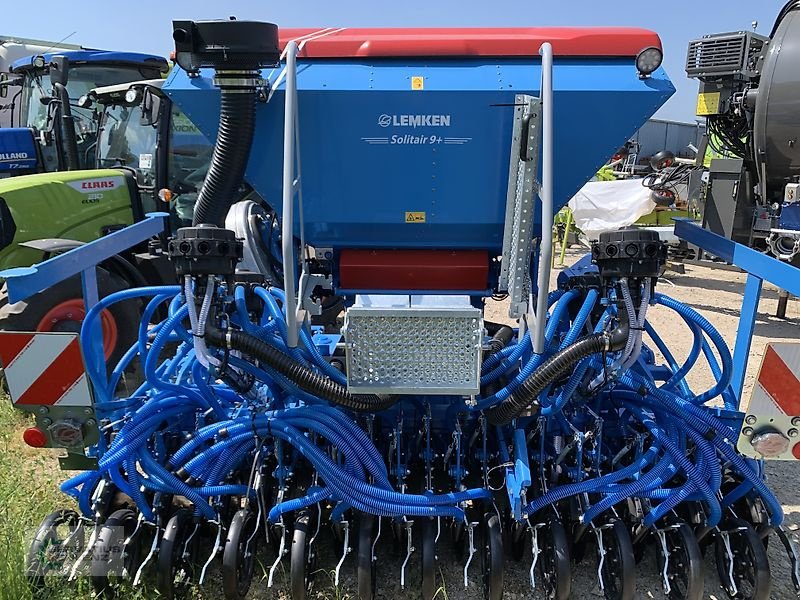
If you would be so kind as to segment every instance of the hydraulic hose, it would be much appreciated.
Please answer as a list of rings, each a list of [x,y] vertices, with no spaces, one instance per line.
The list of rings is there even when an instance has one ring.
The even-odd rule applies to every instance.
[[[624,348],[630,332],[628,327],[624,325],[612,332],[604,332],[590,335],[559,351],[545,361],[503,402],[487,411],[487,419],[494,425],[504,425],[508,423],[529,406],[537,401],[539,394],[552,384],[569,374],[582,358],[601,352],[614,352]]]
[[[231,330],[224,332],[219,329],[209,320],[205,333],[207,339],[211,344],[237,350],[256,358],[298,385],[302,390],[348,409],[360,412],[380,412],[389,408],[396,402],[396,398],[379,396],[373,394],[355,395],[349,393],[345,387],[313,371],[269,344],[244,332]]]
[[[209,170],[198,196],[193,219],[193,226],[208,224],[224,227],[224,220],[242,182],[249,157],[255,126],[258,72],[232,72],[218,71],[215,81],[221,89],[221,102],[218,134]]]

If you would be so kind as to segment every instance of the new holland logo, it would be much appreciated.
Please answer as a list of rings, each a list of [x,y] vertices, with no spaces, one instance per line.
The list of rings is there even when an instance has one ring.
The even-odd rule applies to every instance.
[[[413,128],[422,127],[450,127],[451,114],[418,114],[414,115],[406,114],[387,114],[383,113],[378,117],[377,122],[380,127],[386,128],[390,126],[399,127],[409,127]]]
[[[13,152],[9,153],[0,153],[0,161],[28,160],[29,156],[26,152]]]

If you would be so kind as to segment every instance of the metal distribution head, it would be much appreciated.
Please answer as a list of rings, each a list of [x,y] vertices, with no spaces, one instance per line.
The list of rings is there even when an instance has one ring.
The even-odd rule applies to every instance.
[[[294,40],[299,44],[297,83],[305,240],[314,247],[351,248],[473,248],[500,251],[503,240],[509,165],[516,95],[539,95],[541,75],[540,44],[551,42],[554,52],[555,207],[557,211],[675,91],[662,68],[643,78],[636,68],[636,57],[643,49],[662,46],[657,35],[647,30],[615,28],[512,28],[504,29],[361,29],[281,30],[281,47]],[[266,201],[280,211],[282,192],[284,97],[280,67],[262,73],[276,88],[269,102],[258,106],[255,136],[245,178]],[[177,68],[163,88],[210,139],[215,138],[219,116],[219,97],[207,69],[193,79]]]
[[[278,27],[271,23],[251,21],[240,21],[233,18],[227,20],[216,20],[202,21],[180,20],[173,21],[173,38],[175,42],[176,61],[181,68],[194,74],[204,67],[210,67],[218,69],[240,69],[249,70],[277,64],[280,56],[278,45]]]

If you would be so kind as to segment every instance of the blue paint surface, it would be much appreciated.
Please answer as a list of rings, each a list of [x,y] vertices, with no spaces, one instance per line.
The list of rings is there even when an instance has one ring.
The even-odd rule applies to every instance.
[[[0,172],[31,171],[37,169],[38,161],[35,142],[32,130],[25,128],[0,128]]]
[[[46,63],[50,63],[57,56],[67,57],[71,63],[138,64],[150,66],[166,72],[168,66],[166,61],[162,56],[132,52],[124,52],[88,49],[46,53],[42,55]],[[11,71],[16,72],[29,68],[33,68],[33,60],[36,56],[29,56],[14,61],[11,66]]]
[[[479,58],[298,60],[300,142],[306,242],[318,247],[351,248],[477,248],[500,252],[502,244],[515,94],[538,95],[541,70],[539,58]],[[612,58],[556,59],[554,71],[555,153],[554,201],[557,211],[672,94],[675,88],[661,69],[648,79],[639,79],[632,59]],[[280,211],[284,94],[279,86],[269,103],[258,106],[256,131],[246,179],[267,202]],[[208,72],[195,79],[176,68],[163,88],[210,139],[216,138],[219,112],[219,91],[213,88]],[[425,223],[405,223],[406,212],[425,212]],[[424,90],[412,90],[412,77],[424,77]],[[262,74],[274,82],[280,69]]]

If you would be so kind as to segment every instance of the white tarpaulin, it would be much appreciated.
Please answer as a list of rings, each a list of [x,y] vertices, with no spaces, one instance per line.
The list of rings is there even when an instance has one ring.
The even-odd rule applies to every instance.
[[[650,213],[656,206],[650,197],[650,190],[642,185],[642,179],[589,182],[570,200],[568,204],[573,213],[574,223],[590,240],[597,239],[601,232],[614,230],[631,225],[641,217]]]

